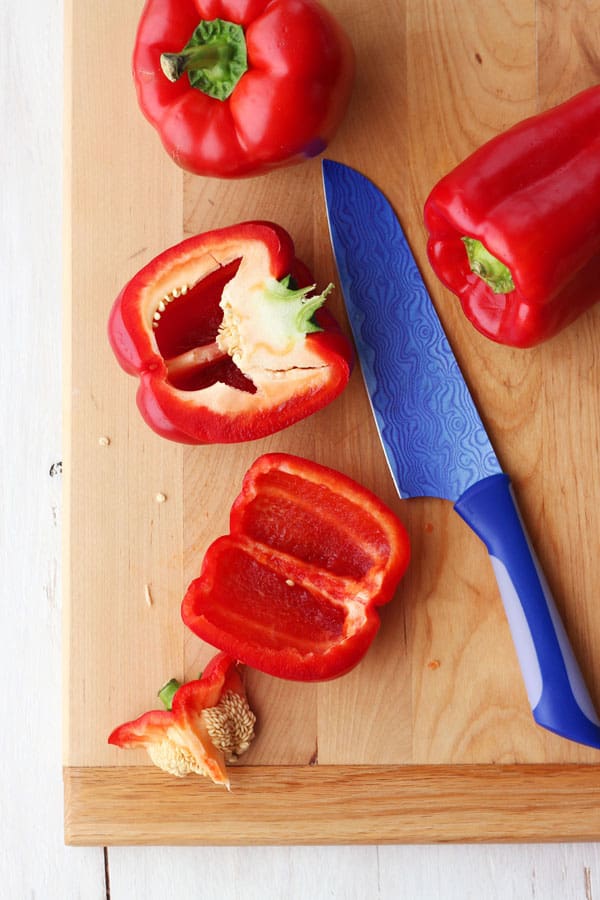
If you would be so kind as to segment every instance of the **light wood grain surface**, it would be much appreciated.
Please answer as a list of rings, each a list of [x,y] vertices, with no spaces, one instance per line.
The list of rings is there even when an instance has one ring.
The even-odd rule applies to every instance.
[[[228,446],[182,447],[155,436],[141,419],[134,402],[135,382],[118,370],[105,337],[108,311],[120,287],[153,255],[187,235],[251,218],[274,218],[294,236],[298,253],[325,283],[335,278],[320,184],[320,160],[237,183],[185,175],[171,161],[137,108],[128,62],[139,14],[138,4],[109,0],[101,5],[73,4],[67,8],[66,132],[65,251],[66,269],[65,408],[65,767],[104,769],[112,784],[120,767],[147,764],[144,752],[124,754],[105,743],[113,726],[153,706],[157,687],[171,676],[190,677],[213,651],[183,628],[178,610],[186,585],[197,575],[204,549],[227,528],[228,511],[250,462],[267,449],[287,450],[337,467],[372,489],[405,520],[413,543],[413,564],[391,604],[382,611],[383,628],[366,659],[347,677],[322,685],[291,684],[249,671],[248,688],[259,719],[259,736],[244,761],[249,766],[421,766],[431,776],[439,765],[583,764],[591,792],[598,786],[597,752],[546,733],[533,723],[487,554],[445,501],[400,501],[391,482],[357,368],[348,389],[330,408],[263,441]],[[587,86],[593,79],[588,42],[600,22],[600,7],[510,2],[489,4],[408,2],[331,0],[330,9],[343,20],[357,52],[358,77],[349,112],[328,154],[361,169],[383,187],[399,213],[501,457],[510,475],[583,667],[597,695],[600,661],[593,648],[600,626],[593,586],[600,581],[600,555],[582,555],[588,534],[600,529],[592,449],[599,442],[597,379],[593,378],[595,310],[557,340],[530,353],[496,346],[475,332],[431,273],[424,257],[423,202],[434,182],[478,144],[507,125]],[[311,819],[310,790],[301,784],[297,798],[297,820]],[[68,799],[82,814],[79,778],[72,781]],[[497,833],[481,807],[481,836],[492,840]],[[512,837],[525,838],[528,832],[517,817]],[[554,34],[568,31],[573,41],[555,44]],[[340,291],[331,304],[344,321]],[[73,814],[68,839],[80,842]],[[375,797],[391,789],[378,777]],[[256,791],[256,816],[262,815],[263,795]],[[371,840],[381,838],[374,818]],[[411,827],[394,834],[408,840]],[[340,820],[338,839],[348,833]]]
[[[314,897],[365,898],[485,898],[507,900],[541,896],[550,900],[590,900],[600,892],[600,844],[413,846],[165,847],[65,848],[63,842],[62,812],[60,665],[61,595],[60,539],[63,503],[61,478],[54,464],[62,458],[61,431],[60,315],[61,309],[62,4],[54,0],[26,0],[19,6],[5,7],[2,106],[4,126],[1,144],[4,167],[2,272],[5,282],[3,368],[0,390],[4,425],[1,438],[5,474],[0,513],[0,549],[3,577],[1,620],[6,640],[1,664],[3,728],[0,733],[2,816],[0,820],[0,895],[8,897],[79,898],[219,898]],[[547,18],[594,13],[591,3],[545,5]],[[585,28],[577,39],[556,30],[554,42],[577,56],[590,37]],[[512,372],[508,382],[516,397],[526,389],[528,374]],[[593,555],[588,545],[569,550],[584,570]],[[569,435],[575,454],[588,452],[583,436]],[[575,494],[585,519],[586,485],[578,485]],[[574,493],[563,485],[560,507]],[[34,58],[36,77],[24,77]],[[488,45],[496,40],[483,29]]]

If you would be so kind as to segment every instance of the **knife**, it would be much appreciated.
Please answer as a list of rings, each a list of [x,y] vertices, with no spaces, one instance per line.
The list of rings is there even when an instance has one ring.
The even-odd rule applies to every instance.
[[[384,195],[366,176],[340,163],[324,159],[322,169],[330,236],[342,289],[367,391],[392,478],[401,498],[430,496],[451,500],[456,511],[484,543],[489,554],[503,602],[535,723],[565,738],[600,749],[600,721],[578,665],[554,601],[524,527],[509,480],[502,469],[462,375],[396,215]]]

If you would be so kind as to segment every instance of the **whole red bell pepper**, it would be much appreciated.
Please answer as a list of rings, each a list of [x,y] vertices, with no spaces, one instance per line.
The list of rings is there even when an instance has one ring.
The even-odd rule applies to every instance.
[[[179,166],[196,174],[221,177],[249,176],[315,156],[325,149],[346,111],[354,78],[354,54],[348,37],[333,16],[315,0],[147,0],[139,23],[133,58],[133,70],[139,105],[160,136],[167,151]]]
[[[119,363],[129,373],[140,377],[137,402],[145,421],[160,435],[184,443],[231,443],[257,439],[295,423],[331,402],[346,387],[352,367],[352,349],[333,317],[321,307],[330,288],[314,297],[312,275],[295,256],[293,241],[281,227],[267,222],[248,222],[189,238],[150,261],[123,289],[113,305],[109,323],[109,339]]]
[[[209,777],[213,782],[230,787],[225,763],[234,761],[247,750],[254,736],[255,717],[248,704],[244,686],[235,661],[223,653],[219,653],[210,661],[200,678],[181,685],[173,679],[158,692],[167,709],[150,711],[114,729],[108,739],[109,743],[122,748],[145,748],[155,765],[172,775],[182,777],[193,772]]]
[[[182,604],[182,620],[199,637],[258,670],[283,678],[307,681],[331,679],[347,672],[361,660],[379,629],[380,620],[376,607],[390,600],[408,564],[410,552],[408,535],[399,520],[375,495],[345,475],[305,459],[281,452],[260,456],[246,473],[240,493],[230,511],[230,533],[215,540],[206,552],[199,577],[190,584]]]
[[[458,296],[467,317],[483,334],[499,343],[526,348],[552,337],[600,299],[600,85],[582,92],[564,103],[520,123],[486,143],[441,180],[432,190],[425,204],[425,223],[429,233],[428,254],[432,267],[444,284]]]

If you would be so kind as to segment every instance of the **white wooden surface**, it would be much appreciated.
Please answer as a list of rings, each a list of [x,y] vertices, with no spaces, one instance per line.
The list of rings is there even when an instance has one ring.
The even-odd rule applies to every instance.
[[[61,388],[60,365],[61,310],[62,4],[59,0],[1,0],[3,52],[0,56],[1,88],[2,238],[0,249],[3,292],[2,305],[0,398],[3,477],[0,507],[1,600],[0,619],[5,649],[1,657],[0,800],[0,898],[147,900],[308,898],[442,900],[540,900],[600,900],[600,845],[291,847],[257,848],[64,848],[62,834],[62,790],[60,744],[60,551],[61,475],[50,476],[51,466],[61,459]]]

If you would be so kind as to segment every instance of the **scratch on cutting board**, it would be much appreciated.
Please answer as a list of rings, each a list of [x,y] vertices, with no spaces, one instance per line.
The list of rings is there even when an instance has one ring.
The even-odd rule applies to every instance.
[[[150,608],[153,604],[153,600],[152,595],[150,590],[150,586],[147,582],[144,586],[144,597],[146,605]]]
[[[148,250],[147,246],[145,246],[134,252],[128,257],[128,261],[132,260],[139,256],[143,254]]]
[[[585,900],[593,900],[592,887],[591,875],[591,871],[590,867],[584,866],[584,874],[585,896]]]

